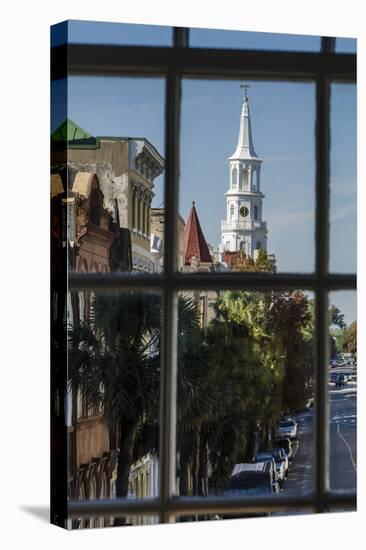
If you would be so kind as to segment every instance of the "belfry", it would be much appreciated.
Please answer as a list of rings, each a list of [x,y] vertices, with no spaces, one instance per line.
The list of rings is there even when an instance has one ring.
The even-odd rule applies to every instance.
[[[229,159],[229,188],[226,194],[226,219],[221,224],[221,234],[220,253],[233,252],[241,250],[247,255],[255,259],[258,250],[263,249],[267,252],[267,224],[262,219],[262,210],[264,195],[261,191],[261,169],[262,161],[255,152],[252,137],[251,122],[247,90],[249,86],[241,85],[245,90],[240,119],[239,137],[235,151]]]

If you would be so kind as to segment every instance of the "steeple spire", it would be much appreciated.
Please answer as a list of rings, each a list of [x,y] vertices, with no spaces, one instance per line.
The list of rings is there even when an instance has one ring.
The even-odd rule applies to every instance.
[[[258,159],[259,158],[255,152],[252,137],[251,124],[249,106],[249,101],[247,95],[247,91],[250,85],[241,85],[241,88],[244,88],[245,92],[241,113],[239,134],[237,146],[235,151],[233,155],[228,159],[233,160],[241,160],[254,158]]]
[[[185,265],[190,265],[192,256],[197,258],[200,263],[205,262],[212,263],[212,260],[207,243],[203,234],[195,207],[195,202],[193,201],[191,210],[187,222],[184,233],[184,259]]]
[[[243,84],[239,86],[243,89],[244,89],[245,93],[244,99],[247,99],[247,91],[250,86],[246,84]]]

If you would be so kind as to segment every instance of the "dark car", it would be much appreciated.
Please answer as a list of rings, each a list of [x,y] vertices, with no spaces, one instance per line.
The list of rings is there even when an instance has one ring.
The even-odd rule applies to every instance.
[[[267,462],[251,463],[246,463],[236,464],[229,479],[224,484],[223,496],[231,497],[232,496],[265,496],[280,492],[278,483],[275,479],[272,463],[268,461]],[[239,517],[251,517],[272,515],[270,512],[259,513],[255,513],[243,514]],[[226,514],[223,516],[227,519],[235,519],[237,515]]]
[[[297,433],[297,424],[295,420],[290,418],[289,418],[285,420],[284,420],[279,423],[279,427],[277,429],[277,434],[279,438],[285,438],[296,439]]]
[[[284,482],[287,475],[288,461],[286,453],[283,449],[273,449],[260,452],[256,455],[255,462],[267,461],[271,461],[274,467],[276,472],[277,478],[280,488],[283,488]]]
[[[273,447],[274,449],[283,448],[288,456],[288,460],[291,461],[293,460],[293,450],[291,440],[288,438],[278,438],[273,441]]]
[[[265,462],[270,462],[272,465],[274,476],[274,481],[278,481],[279,479],[278,471],[275,458],[274,457],[271,451],[263,451],[256,454],[255,461],[256,463]]]
[[[346,385],[348,380],[346,379],[345,375],[341,374],[339,375],[338,375],[335,381],[335,387],[341,387]]]
[[[223,494],[225,496],[248,495],[256,495],[269,494],[278,492],[278,485],[273,467],[270,461],[265,462],[236,464],[230,477],[230,479],[225,482]]]
[[[276,449],[272,449],[272,454],[276,462],[277,468],[278,470],[283,464],[284,477],[286,478],[288,475],[289,463],[287,455],[284,449],[282,448],[278,448]]]

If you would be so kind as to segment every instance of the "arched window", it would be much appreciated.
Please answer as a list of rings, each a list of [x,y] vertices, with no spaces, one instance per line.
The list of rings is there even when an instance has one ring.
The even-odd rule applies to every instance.
[[[257,191],[258,173],[257,169],[253,169],[252,178],[252,185],[253,191]]]
[[[114,204],[114,210],[113,215],[115,223],[117,223],[118,226],[120,226],[120,222],[119,211],[118,203],[117,199],[115,199]]]
[[[254,207],[254,219],[257,220],[258,220],[258,207],[256,204]]]
[[[84,292],[80,291],[82,292],[78,292],[79,308],[79,317],[80,321],[84,321],[85,319],[85,299]]]
[[[99,267],[96,261],[93,261],[91,265],[91,272],[99,273],[100,271]]]
[[[134,192],[132,192],[132,228],[135,229],[136,227],[136,196]]]
[[[236,167],[235,167],[232,172],[232,189],[237,189],[237,178],[238,172]]]
[[[142,201],[140,196],[136,198],[137,206],[137,213],[136,228],[138,231],[141,230],[141,203]]]
[[[248,168],[244,167],[242,173],[242,188],[244,189],[248,189],[249,181],[249,172]]]
[[[90,195],[88,200],[89,206],[89,221],[96,225],[100,225],[101,211],[103,204],[103,197],[99,187],[99,181],[96,175],[94,175]]]
[[[260,241],[258,241],[256,245],[256,249],[259,250],[262,248],[262,245]]]

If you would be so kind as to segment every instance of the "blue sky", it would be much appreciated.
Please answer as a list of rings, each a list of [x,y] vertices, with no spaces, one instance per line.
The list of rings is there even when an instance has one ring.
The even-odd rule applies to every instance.
[[[76,20],[69,20],[67,29],[60,24],[53,27],[52,42],[54,46],[64,43],[67,39],[71,43],[81,43],[137,45],[168,46],[172,44],[172,32],[171,27],[164,26]],[[320,37],[315,35],[301,35],[244,31],[192,28],[190,34],[190,47],[212,47],[243,48],[310,51],[317,51],[320,47]],[[338,38],[336,48],[340,52],[354,52],[356,48],[356,40],[352,38]]]
[[[257,154],[263,159],[262,174],[262,190],[264,194],[263,219],[268,223],[268,250],[276,252],[278,271],[312,271],[314,267],[314,206],[315,164],[314,159],[315,89],[313,84],[297,83],[250,82],[249,96],[254,144]],[[220,224],[225,216],[225,193],[228,187],[228,158],[234,151],[238,136],[242,94],[238,81],[184,80],[182,91],[181,163],[180,211],[185,220],[194,199],[207,242],[217,246],[220,238]],[[164,83],[163,79],[71,77],[68,81],[69,101],[68,116],[93,135],[103,135],[147,137],[164,156]],[[333,271],[350,272],[356,269],[356,91],[354,86],[334,83],[332,91],[331,198],[331,247],[330,266]],[[243,36],[243,45],[253,47],[293,48],[316,49],[321,41],[316,37],[300,37],[228,31],[195,30],[191,36],[192,45],[239,47]],[[169,29],[142,28],[126,25],[123,33],[119,31],[119,24],[91,24],[79,22],[69,26],[69,41],[89,41],[90,35],[94,42],[134,43],[133,33],[136,41],[141,40],[149,44],[169,43],[171,35]],[[355,300],[351,299],[352,291],[333,294],[337,304],[345,313],[348,322],[355,318]],[[163,203],[163,175],[156,182],[155,207]],[[52,119],[53,129],[62,121],[55,108]],[[342,47],[346,49],[355,42],[342,41]],[[60,82],[55,85],[60,90],[65,83]],[[102,30],[96,33],[96,25]]]

